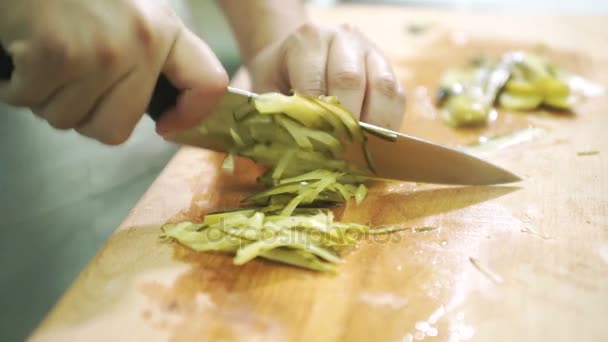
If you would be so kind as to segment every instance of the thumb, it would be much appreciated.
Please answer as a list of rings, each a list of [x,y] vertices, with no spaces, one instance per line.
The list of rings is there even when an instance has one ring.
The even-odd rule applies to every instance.
[[[176,88],[181,91],[175,107],[162,115],[161,119],[157,123],[157,132],[162,135],[169,135],[179,130],[191,127],[201,121],[217,104],[226,92],[228,84],[228,76],[221,63],[206,44],[187,28],[183,27],[175,40],[162,69],[163,73]]]

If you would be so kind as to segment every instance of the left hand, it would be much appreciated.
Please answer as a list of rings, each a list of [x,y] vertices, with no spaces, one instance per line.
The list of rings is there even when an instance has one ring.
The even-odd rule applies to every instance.
[[[294,90],[308,96],[333,95],[360,120],[391,129],[399,129],[405,108],[405,93],[390,64],[380,51],[356,29],[348,24],[337,27],[323,27],[311,24],[304,24],[284,40],[269,46],[259,52],[247,65],[251,77],[252,91],[261,92],[278,91],[284,93],[289,93]]]

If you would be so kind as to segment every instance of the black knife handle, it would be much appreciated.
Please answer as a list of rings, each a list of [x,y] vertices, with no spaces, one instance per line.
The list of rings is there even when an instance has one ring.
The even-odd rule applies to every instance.
[[[155,121],[159,120],[163,113],[172,108],[176,105],[179,92],[167,78],[165,75],[161,74],[158,79],[148,106],[147,111],[148,115]]]
[[[169,80],[165,76],[161,74],[155,86],[152,96],[148,105],[147,112],[150,117],[155,121],[159,120],[163,113],[175,106],[179,94],[179,90],[173,86]],[[0,45],[0,80],[10,80],[14,69],[13,61],[9,53]]]
[[[0,80],[10,80],[11,77],[14,69],[14,65],[11,56],[5,50],[1,45],[0,48]]]

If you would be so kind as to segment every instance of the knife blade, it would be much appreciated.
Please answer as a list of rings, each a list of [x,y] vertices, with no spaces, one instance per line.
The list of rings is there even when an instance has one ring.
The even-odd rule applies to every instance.
[[[360,126],[367,132],[367,147],[373,161],[376,176],[380,178],[426,183],[457,185],[483,185],[502,184],[520,181],[519,177],[500,167],[466,153],[414,137],[373,125],[368,123],[360,122]],[[207,135],[202,127],[209,124],[208,120],[216,120],[217,124],[230,125],[234,123],[233,112],[249,104],[258,94],[228,86],[228,91],[217,107],[201,124],[178,134],[170,140],[179,144],[190,145],[223,152],[228,150],[232,142],[217,136]],[[171,104],[170,98],[177,93],[167,80],[161,76],[155,94],[155,106],[163,102]],[[166,107],[149,107],[150,116],[157,117]],[[346,157],[350,160],[357,160],[359,165],[364,155],[354,156],[351,151]]]
[[[394,140],[388,141],[372,134],[368,135],[367,145],[371,155],[377,175],[384,178],[424,183],[455,185],[488,185],[512,183],[521,180],[518,176],[500,167],[466,153],[397,132],[392,132],[395,136]],[[366,131],[371,127],[375,130],[379,127],[364,123],[359,123]]]
[[[368,134],[367,147],[372,159],[377,177],[398,180],[427,183],[461,185],[485,185],[510,183],[522,180],[512,173],[504,169],[471,155],[417,138],[366,123],[360,122],[361,128],[373,134]],[[209,120],[215,120],[222,124],[230,125],[233,120],[233,112],[241,106],[248,104],[251,98],[258,95],[247,91],[230,87],[217,107],[201,124],[177,134],[171,141],[179,144],[195,146],[222,152],[228,151],[231,142],[222,137],[205,134],[204,125],[209,123]],[[179,92],[164,75],[160,75],[148,107],[147,113],[156,122],[164,112],[175,105]],[[14,67],[11,57],[0,45],[0,79],[10,80]],[[383,138],[372,133],[383,132]],[[353,159],[362,159],[360,154]],[[387,141],[387,136],[392,138]]]

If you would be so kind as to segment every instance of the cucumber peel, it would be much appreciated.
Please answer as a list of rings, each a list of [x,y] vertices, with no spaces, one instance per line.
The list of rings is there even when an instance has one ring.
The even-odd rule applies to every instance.
[[[438,104],[441,109],[441,116],[446,124],[455,127],[486,125],[489,120],[492,107],[496,104],[502,108],[511,110],[524,111],[534,110],[543,106],[561,110],[572,110],[581,97],[576,94],[577,90],[572,80],[576,78],[582,80],[582,78],[566,72],[542,57],[531,53],[515,52],[509,52],[495,60],[484,58],[482,63],[474,63],[464,68],[455,68],[446,71],[440,82]],[[505,72],[508,77],[499,77],[501,72]]]
[[[201,132],[222,138],[232,146],[229,155],[222,164],[223,169],[232,172],[234,168],[233,156],[247,157],[269,168],[258,180],[267,188],[242,199],[243,208],[204,215],[200,223],[192,222],[171,223],[162,227],[164,238],[175,241],[196,251],[212,251],[232,254],[236,265],[245,264],[256,258],[260,258],[317,271],[337,273],[337,266],[344,261],[340,256],[344,247],[355,245],[362,237],[373,233],[369,226],[356,223],[336,222],[330,207],[353,200],[359,206],[367,196],[366,182],[373,179],[373,161],[366,148],[366,134],[383,134],[383,138],[391,141],[391,136],[381,132],[366,132],[360,126],[356,118],[334,97],[311,98],[296,94],[289,96],[276,93],[261,94],[233,112],[230,118],[213,118],[201,128]],[[346,149],[345,144],[351,141],[365,153],[367,165],[355,165],[340,157]]]

